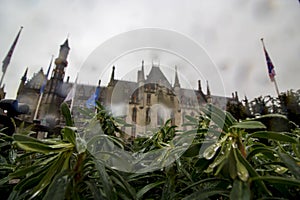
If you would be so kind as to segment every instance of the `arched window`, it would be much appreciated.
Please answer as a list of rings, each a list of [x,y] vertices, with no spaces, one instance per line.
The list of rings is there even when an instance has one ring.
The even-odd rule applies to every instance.
[[[160,108],[157,113],[157,125],[163,125],[164,121],[164,114],[162,110]]]
[[[137,109],[135,106],[132,111],[132,121],[135,122],[136,122],[137,118]]]
[[[150,124],[151,120],[151,112],[150,108],[147,108],[146,111],[146,123],[147,125]]]
[[[147,105],[150,105],[151,103],[151,94],[149,92],[147,95],[147,100],[146,101]]]
[[[171,125],[174,126],[175,124],[175,118],[174,111],[172,111],[170,115],[171,121]]]

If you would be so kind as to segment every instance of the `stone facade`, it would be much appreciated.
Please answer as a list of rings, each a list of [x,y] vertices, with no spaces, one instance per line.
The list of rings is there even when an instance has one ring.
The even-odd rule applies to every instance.
[[[96,95],[99,102],[112,112],[114,116],[119,116],[124,119],[127,123],[132,124],[132,127],[122,127],[123,131],[134,137],[145,134],[149,131],[162,125],[170,118],[173,125],[181,126],[185,121],[185,115],[196,115],[199,111],[199,107],[208,103],[212,103],[225,109],[226,101],[234,101],[234,98],[215,96],[211,95],[208,84],[206,94],[202,91],[201,83],[199,79],[197,90],[181,88],[177,68],[174,72],[175,80],[173,85],[170,83],[162,72],[159,65],[153,64],[149,73],[145,78],[144,65],[143,61],[140,70],[138,70],[136,82],[115,79],[115,67],[112,68],[110,80],[107,86],[100,86],[100,80],[98,85],[92,85],[76,84],[76,89],[74,99],[72,110],[75,121],[79,127],[83,125],[86,118],[79,110],[86,108],[86,103],[98,88],[99,94]],[[64,100],[72,88],[75,84],[68,82],[69,78],[64,82],[65,70],[68,64],[67,59],[69,50],[68,39],[60,47],[59,55],[55,62],[55,66],[49,79],[42,69],[33,75],[31,79],[27,78],[27,68],[22,79],[17,94],[17,101],[28,104],[30,108],[30,112],[20,117],[27,121],[39,120],[43,125],[52,126],[61,125],[64,123],[60,111],[60,105]],[[43,93],[40,91],[44,86]]]

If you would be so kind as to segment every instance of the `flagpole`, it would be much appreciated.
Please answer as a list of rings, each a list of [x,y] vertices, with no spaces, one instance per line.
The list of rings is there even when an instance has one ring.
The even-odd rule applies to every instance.
[[[280,95],[277,83],[275,77],[274,77],[273,81],[275,86],[276,92],[279,98],[279,96]]]
[[[34,118],[32,119],[36,120],[37,118],[38,112],[41,102],[42,98],[44,93],[41,93],[39,98],[35,113]]]
[[[71,100],[70,111],[72,114],[72,108],[73,110],[75,96],[76,92],[77,82],[78,76],[78,72],[77,75],[72,89],[73,91],[73,95]]]
[[[6,73],[6,69],[2,74],[1,80],[0,82],[0,86],[1,88],[2,84],[4,77]]]
[[[37,118],[38,113],[42,98],[43,98],[44,90],[44,89],[46,86],[47,82],[51,67],[53,61],[53,57],[55,56],[52,55],[49,66],[47,70],[46,76],[44,81],[42,85],[40,90],[40,94],[38,102],[36,109],[35,114],[33,119],[36,120]]]

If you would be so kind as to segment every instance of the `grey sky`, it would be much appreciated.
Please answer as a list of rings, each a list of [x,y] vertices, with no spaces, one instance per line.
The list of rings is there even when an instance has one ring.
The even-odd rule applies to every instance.
[[[58,0],[29,0],[25,1],[17,0],[1,0],[0,5],[0,59],[4,59],[21,25],[24,27],[4,80],[6,84],[7,98],[15,97],[20,78],[28,66],[29,68],[29,78],[42,67],[46,71],[52,54],[56,57],[58,53],[59,47],[70,33],[69,42],[71,49],[69,56],[69,65],[66,71],[66,76],[70,76],[73,82],[77,72],[86,70],[81,68],[91,53],[103,43],[113,37],[128,31],[151,27],[175,31],[192,39],[202,46],[216,65],[216,69],[221,73],[226,94],[229,96],[236,89],[242,98],[245,94],[251,98],[261,95],[275,95],[275,89],[268,76],[266,64],[260,41],[260,37],[264,37],[266,46],[275,67],[276,77],[280,91],[285,91],[289,89],[299,89],[299,84],[300,22],[300,3],[296,0],[197,0],[191,1],[169,0],[136,1]],[[222,94],[218,82],[217,77],[212,74],[204,77],[209,80],[212,94]],[[126,72],[124,65],[116,66],[116,77],[122,78]],[[144,59],[146,63],[150,63],[151,56],[143,58],[138,54],[136,62],[140,63]],[[98,80],[78,80],[83,83],[97,84]],[[172,73],[170,80],[174,79]]]

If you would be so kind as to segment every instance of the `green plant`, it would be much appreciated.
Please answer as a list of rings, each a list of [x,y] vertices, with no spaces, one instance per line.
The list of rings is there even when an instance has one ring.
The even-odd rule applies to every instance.
[[[276,118],[280,117],[276,115],[261,116],[261,120],[258,118],[241,121],[236,120],[231,114],[212,105],[204,106],[196,117],[187,116],[186,125],[193,128],[187,131],[179,130],[168,121],[154,133],[151,137],[128,140],[120,130],[122,122],[110,115],[102,106],[98,106],[98,112],[91,114],[92,118],[87,126],[80,133],[75,127],[69,110],[66,104],[62,104],[61,108],[67,124],[62,130],[62,138],[39,140],[30,136],[33,133],[23,128],[11,137],[1,134],[1,163],[0,167],[1,177],[0,183],[1,191],[6,193],[9,199],[137,199],[272,199],[299,199],[300,189],[300,130],[295,126],[287,132],[272,131],[260,121],[267,118]],[[150,163],[149,168],[126,172],[119,170],[117,166],[135,167],[140,162]],[[132,164],[126,159],[130,152],[133,155],[144,154]],[[18,146],[17,156],[9,157],[10,152],[15,152]],[[158,151],[159,157],[153,157]],[[112,160],[116,164],[110,166]],[[122,154],[126,150],[128,154]]]

